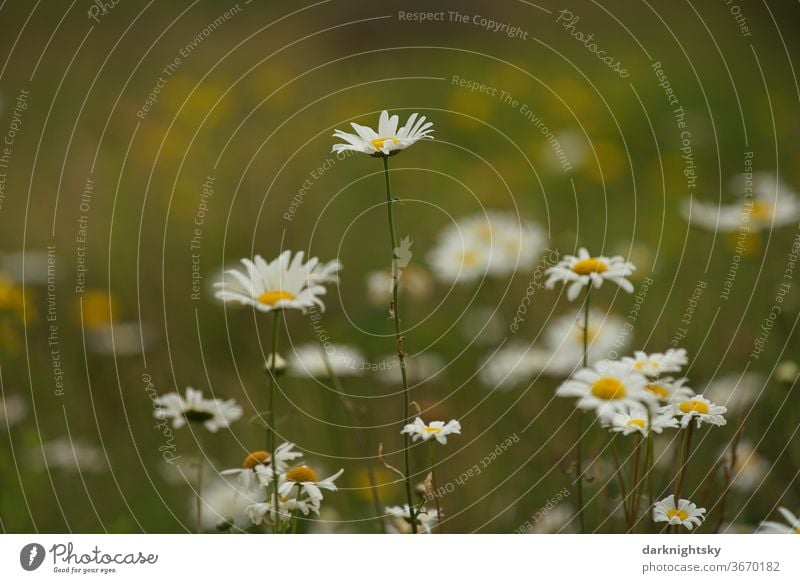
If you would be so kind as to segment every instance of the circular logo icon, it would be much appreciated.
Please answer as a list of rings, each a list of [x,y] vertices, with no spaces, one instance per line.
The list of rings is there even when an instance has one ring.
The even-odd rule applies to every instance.
[[[20,563],[23,569],[27,571],[33,571],[40,567],[44,560],[46,553],[44,547],[37,543],[30,543],[25,545],[20,552]]]

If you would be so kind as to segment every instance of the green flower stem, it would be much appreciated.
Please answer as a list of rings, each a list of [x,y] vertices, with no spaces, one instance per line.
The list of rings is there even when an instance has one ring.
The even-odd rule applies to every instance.
[[[389,175],[388,156],[382,156],[383,161],[387,202],[387,209],[392,258],[392,294],[391,313],[394,320],[396,346],[403,384],[403,413],[401,417],[405,426],[411,422],[409,415],[410,400],[405,355],[403,347],[404,338],[401,334],[401,319],[398,299],[399,275],[395,253],[397,243],[393,212],[394,200],[391,195]],[[412,495],[409,452],[410,444],[409,434],[403,434],[404,465],[405,473],[404,483],[409,510],[412,534],[417,534],[417,524]]]
[[[275,408],[275,386],[277,383],[277,350],[279,326],[282,310],[275,310],[274,314],[272,334],[272,351],[271,362],[267,368],[269,379],[268,431],[268,448],[270,455],[274,455],[277,443],[276,421]],[[276,513],[276,520],[273,526],[273,532],[277,533],[280,520],[279,507],[278,482],[278,475],[275,467],[273,463],[273,491],[274,509]]]
[[[681,492],[684,481],[690,453],[691,443],[694,426],[694,420],[692,419],[685,431],[683,442],[683,448],[677,483],[675,491],[675,502],[676,506],[679,504]]]
[[[320,346],[325,367],[337,394],[348,417],[350,423],[354,428],[358,428],[362,434],[362,438],[358,440],[362,448],[362,454],[367,460],[367,466],[368,478],[370,483],[371,495],[377,522],[379,534],[385,532],[383,517],[383,508],[381,503],[377,481],[372,461],[369,456],[369,448],[366,433],[363,429],[360,416],[356,407],[353,403],[346,395],[340,380],[335,373],[323,344],[320,340]]]
[[[576,477],[577,499],[577,512],[579,521],[580,533],[585,533],[584,502],[583,487],[582,449],[583,427],[583,410],[577,409],[577,429],[578,431],[576,443]],[[587,289],[584,305],[583,348],[583,359],[582,363],[584,368],[588,367],[589,337],[589,313],[591,293],[590,285]]]
[[[611,449],[616,468],[615,474],[617,476],[622,498],[622,503],[625,519],[628,526],[630,529],[631,523],[628,511],[627,502],[628,497],[626,487],[619,456],[616,445],[616,436],[612,434],[611,441]]]
[[[438,489],[435,470],[435,444],[433,438],[429,442],[429,449],[430,469],[432,481],[433,496],[434,498],[437,514],[438,529],[440,534],[444,532],[442,521],[443,515],[442,517],[441,505],[439,500]]]
[[[641,483],[640,466],[642,442],[642,437],[637,431],[632,471],[631,488],[631,497],[628,515],[632,517],[634,521],[629,530],[630,533],[635,527],[639,509],[639,495]]]
[[[203,501],[202,497],[203,483],[203,451],[200,433],[199,430],[196,435],[197,455],[197,471],[196,494],[196,534],[202,534],[203,530],[202,523],[202,511]]]

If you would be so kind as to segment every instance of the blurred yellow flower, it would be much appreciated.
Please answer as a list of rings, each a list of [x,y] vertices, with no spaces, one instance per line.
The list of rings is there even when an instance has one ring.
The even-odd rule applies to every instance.
[[[108,291],[97,289],[89,289],[79,298],[76,307],[77,317],[79,321],[81,317],[81,307],[80,303],[82,297],[82,314],[84,326],[88,329],[94,329],[106,326],[111,322],[119,317],[117,300]]]
[[[35,306],[32,298],[28,290],[3,274],[0,274],[0,313],[7,313],[26,323],[34,320],[36,316]]]

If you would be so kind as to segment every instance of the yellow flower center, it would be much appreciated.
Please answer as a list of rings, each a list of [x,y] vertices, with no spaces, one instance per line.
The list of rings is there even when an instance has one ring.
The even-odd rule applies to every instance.
[[[262,450],[258,450],[251,453],[245,458],[242,465],[246,469],[252,469],[256,466],[261,464],[265,464],[271,457],[270,453],[266,451]]]
[[[677,516],[681,522],[685,521],[688,517],[688,514],[684,511],[676,509],[672,509],[667,512],[667,518],[671,519]]]
[[[588,258],[580,260],[573,265],[572,271],[580,275],[588,275],[591,273],[602,273],[608,270],[608,265],[604,262],[595,258]]]
[[[653,384],[646,385],[646,390],[656,395],[661,398],[665,398],[669,397],[669,391],[661,385]]]
[[[679,408],[683,413],[688,414],[692,412],[695,412],[699,414],[707,414],[709,410],[707,405],[701,401],[695,400],[691,400],[680,403]]]
[[[592,384],[591,391],[592,394],[597,397],[604,400],[612,400],[621,399],[626,396],[626,389],[624,384],[616,378],[610,377],[603,377]]]
[[[771,220],[774,214],[774,206],[772,203],[760,200],[754,200],[752,207],[752,216],[757,219],[767,220]]]
[[[424,431],[427,433],[433,433],[437,434],[442,431],[440,427],[425,427]]]
[[[641,428],[644,428],[647,422],[643,419],[632,419],[627,422],[627,425],[633,427],[633,426]]]
[[[800,534],[800,528],[796,528],[795,530],[794,528],[793,534]]]
[[[278,290],[266,291],[259,295],[257,299],[261,303],[269,306],[273,306],[280,301],[285,300],[291,300],[295,299],[295,296],[289,292]]]
[[[479,255],[476,251],[472,250],[467,250],[463,252],[462,259],[463,265],[467,267],[471,267],[477,265],[479,261]]]
[[[385,142],[389,141],[394,144],[400,143],[397,138],[377,138],[370,141],[370,143],[377,149],[380,149],[384,147]]]
[[[286,473],[286,480],[299,483],[302,482],[317,482],[318,478],[315,472],[307,466],[303,465],[302,466],[298,466],[291,469]]]

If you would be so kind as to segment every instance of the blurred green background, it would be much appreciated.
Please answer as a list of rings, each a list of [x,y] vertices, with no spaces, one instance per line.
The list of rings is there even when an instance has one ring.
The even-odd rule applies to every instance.
[[[266,405],[264,356],[269,349],[269,319],[246,309],[224,309],[210,291],[221,270],[257,253],[269,258],[288,248],[344,263],[341,286],[329,288],[323,325],[333,340],[357,346],[375,362],[395,348],[385,306],[369,301],[365,275],[389,266],[381,162],[361,155],[338,161],[330,154],[333,130],[356,122],[374,126],[382,108],[405,116],[420,111],[434,122],[436,140],[415,146],[391,160],[400,235],[413,239],[414,265],[427,270],[426,256],[450,221],[488,208],[509,211],[544,228],[550,247],[569,254],[579,246],[628,257],[639,266],[634,283],[653,278],[629,347],[661,352],[670,346],[698,281],[708,283],[682,345],[690,352],[689,378],[697,390],[725,373],[760,372],[760,398],[748,409],[743,434],[769,463],[761,483],[733,494],[727,512],[749,531],[779,504],[798,510],[798,417],[794,381],[774,376],[776,363],[797,358],[797,283],[793,284],[761,358],[748,358],[773,301],[796,230],[791,226],[750,237],[728,301],[718,298],[735,252],[735,238],[689,227],[679,209],[688,194],[680,132],[652,63],[659,62],[686,114],[697,178],[694,197],[711,202],[737,200],[728,183],[753,151],[753,169],[779,173],[789,185],[800,187],[797,57],[800,10],[795,2],[740,3],[751,36],[744,36],[727,2],[697,4],[666,2],[453,2],[243,2],[206,37],[201,32],[234,5],[222,1],[122,2],[91,21],[90,2],[41,4],[10,0],[0,7],[0,133],[8,133],[20,92],[30,92],[10,152],[0,213],[3,265],[2,392],[22,409],[18,422],[0,424],[0,515],[4,531],[173,532],[191,528],[191,492],[175,467],[163,461],[146,378],[160,394],[189,386],[239,401],[247,412],[231,431],[203,437],[209,464],[217,471],[237,466],[248,451],[262,447],[263,431],[247,419]],[[559,379],[538,378],[506,392],[486,390],[474,373],[490,348],[461,326],[466,316],[496,307],[506,330],[532,275],[523,270],[512,278],[460,286],[437,284],[429,298],[405,300],[408,351],[438,353],[448,366],[412,390],[427,419],[461,419],[463,433],[441,449],[440,483],[456,479],[514,433],[521,439],[486,469],[444,498],[448,532],[513,532],[568,483],[566,454],[573,444],[572,403],[551,398]],[[374,453],[383,441],[389,463],[400,467],[400,387],[366,375],[344,381],[366,409],[367,433],[351,428],[332,393],[317,381],[287,377],[282,382],[280,429],[325,476],[343,466],[342,491],[326,495],[324,520],[302,528],[365,532],[375,530],[360,443]],[[454,76],[494,87],[529,107],[560,140],[572,167],[566,172],[540,130],[513,105],[453,83]],[[572,308],[558,292],[539,292],[517,339],[532,342],[549,319]],[[727,428],[704,434],[688,490],[701,489],[706,472],[735,431],[738,419],[731,415]],[[87,444],[90,457],[79,474],[71,464],[42,466],[42,445],[61,438]],[[588,34],[631,73],[621,79],[556,20],[562,8],[579,17],[574,29]],[[597,294],[596,306],[626,318],[636,299],[609,287]],[[282,347],[315,340],[309,321],[293,312],[281,337]],[[456,11],[469,16],[470,22],[401,22],[398,11]],[[612,487],[601,489],[608,475],[598,466],[589,523],[598,526]],[[521,27],[528,38],[512,38],[472,23],[475,15]],[[402,490],[389,472],[379,471],[384,504],[403,504]],[[189,462],[196,448],[190,430],[176,431],[176,454]],[[413,449],[418,482],[425,476],[426,447]],[[290,220],[283,217],[306,180],[310,184]],[[54,285],[47,287],[47,246],[54,248]],[[193,256],[202,277],[200,299],[193,299]],[[597,428],[588,451],[601,452],[607,433]],[[54,378],[54,348],[63,371],[63,395]],[[163,84],[151,109],[142,109],[160,77]],[[207,177],[213,177],[213,196],[201,197]],[[667,463],[658,474],[662,483],[675,467]],[[85,266],[85,289],[79,291],[79,265]],[[91,197],[83,197],[88,177],[94,182]],[[75,241],[85,227],[86,244]]]

